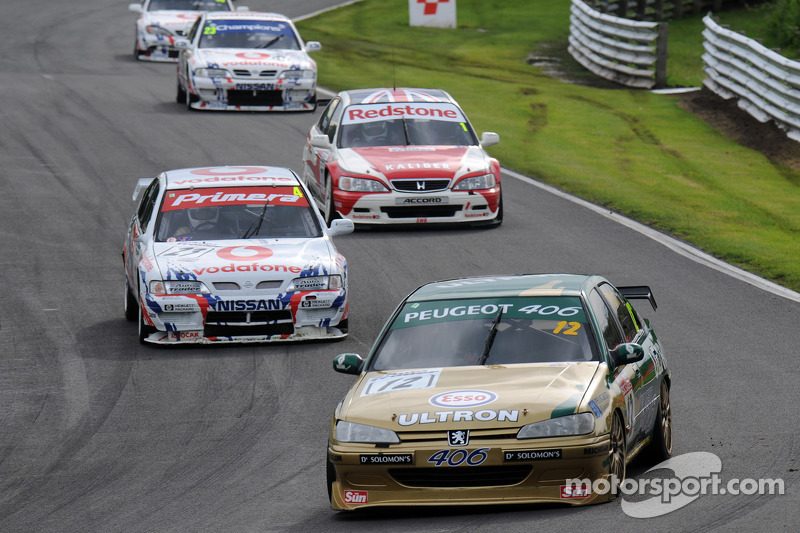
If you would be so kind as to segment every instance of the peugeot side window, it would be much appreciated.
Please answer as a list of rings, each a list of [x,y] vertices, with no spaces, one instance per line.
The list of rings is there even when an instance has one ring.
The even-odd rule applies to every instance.
[[[597,287],[601,294],[618,319],[623,331],[626,342],[631,342],[636,336],[641,327],[641,321],[633,308],[611,285],[603,283]]]
[[[612,350],[624,342],[622,334],[612,313],[597,290],[593,289],[589,295],[589,303],[598,322],[599,328],[609,350]]]

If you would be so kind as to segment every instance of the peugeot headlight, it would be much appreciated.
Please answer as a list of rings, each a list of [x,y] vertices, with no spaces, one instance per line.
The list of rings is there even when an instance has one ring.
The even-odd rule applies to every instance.
[[[214,68],[199,68],[194,71],[194,75],[198,77],[218,78],[221,77],[229,77],[230,73],[226,69]]]
[[[316,76],[316,72],[312,70],[286,70],[281,73],[279,77],[283,79],[314,79]]]
[[[203,282],[191,280],[168,280],[164,281],[158,280],[150,281],[150,292],[157,295],[176,294],[201,294],[210,292]]]
[[[342,278],[340,275],[332,275],[328,276],[312,276],[297,278],[294,279],[288,290],[315,290],[338,289],[343,287]]]
[[[171,36],[175,36],[172,32],[165,28],[157,25],[149,25],[145,27],[145,31],[149,34],[156,35]]]
[[[336,440],[340,442],[369,443],[395,444],[400,442],[397,434],[393,431],[371,426],[343,421],[338,421],[336,428]]]
[[[494,174],[485,174],[485,175],[467,178],[464,179],[459,182],[453,188],[454,191],[464,191],[486,189],[490,189],[496,186],[496,179]]]
[[[381,183],[372,179],[356,178],[343,176],[339,178],[338,187],[342,190],[352,192],[388,192],[388,189]]]
[[[590,433],[594,430],[594,418],[592,414],[586,413],[560,417],[527,425],[520,429],[517,436],[518,439],[529,439],[551,437],[582,435]]]

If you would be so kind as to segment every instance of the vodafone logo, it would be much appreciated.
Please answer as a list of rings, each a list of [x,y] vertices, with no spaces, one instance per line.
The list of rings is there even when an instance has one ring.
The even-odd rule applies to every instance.
[[[242,52],[235,54],[235,57],[243,59],[252,60],[266,59],[272,56],[268,53],[258,52]]]
[[[438,4],[443,3],[449,3],[449,0],[417,0],[417,4],[424,4],[424,15],[436,15],[438,10]]]
[[[266,259],[272,256],[273,252],[271,249],[259,246],[235,246],[223,248],[217,251],[217,256],[223,259],[231,261],[258,261]]]
[[[209,168],[205,168],[192,170],[191,173],[195,175],[206,176],[238,176],[260,174],[266,173],[268,169],[264,167],[211,167]]]
[[[494,402],[498,396],[493,392],[481,390],[455,390],[438,394],[433,396],[429,399],[429,403],[434,406],[446,408],[459,408],[483,406]]]

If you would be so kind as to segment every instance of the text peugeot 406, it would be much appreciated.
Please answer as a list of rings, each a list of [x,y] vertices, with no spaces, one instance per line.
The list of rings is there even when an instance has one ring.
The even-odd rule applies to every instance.
[[[248,12],[238,13],[209,13],[202,16],[191,29],[180,57],[177,72],[177,102],[186,104],[187,109],[242,111],[314,111],[317,104],[317,65],[308,53],[321,49],[319,42],[304,43],[291,20],[279,14]]]
[[[355,354],[342,354],[333,360],[334,370],[358,375],[357,381],[337,407],[332,420],[327,453],[327,476],[331,506],[339,511],[375,506],[493,504],[547,502],[582,504],[606,501],[610,496],[592,493],[592,484],[570,480],[624,480],[627,463],[642,451],[658,462],[672,453],[670,375],[659,340],[649,322],[641,318],[628,300],[639,297],[655,302],[647,286],[616,288],[602,277],[558,274],[457,279],[424,285],[404,300],[387,323],[366,360]]]
[[[159,177],[140,180],[133,197],[139,199],[123,249],[125,272],[125,317],[138,322],[140,341],[157,343],[261,342],[345,337],[348,329],[348,273],[346,259],[337,252],[331,237],[352,231],[352,223],[341,221],[326,229],[319,213],[297,176],[289,170],[275,167],[245,166],[183,169],[164,172]]]
[[[144,0],[139,3],[133,3],[129,5],[129,10],[141,14],[136,23],[134,51],[134,58],[141,60],[163,62],[178,62],[180,48],[177,43],[185,41],[191,27],[202,13],[208,11],[221,11],[226,12],[233,11],[234,7],[232,0]]]
[[[318,199],[327,220],[343,217],[363,225],[398,224],[466,223],[494,226],[503,221],[500,163],[486,153],[485,148],[500,141],[497,133],[485,132],[479,140],[463,111],[451,96],[444,91],[431,89],[366,89],[340,92],[331,102],[308,134],[303,155],[303,179]]]

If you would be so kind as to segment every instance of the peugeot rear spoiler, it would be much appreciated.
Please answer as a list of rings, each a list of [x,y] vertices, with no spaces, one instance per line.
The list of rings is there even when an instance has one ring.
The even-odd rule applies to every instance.
[[[657,305],[651,290],[649,286],[630,286],[626,287],[618,287],[619,290],[626,299],[647,299],[655,311],[657,309]]]

